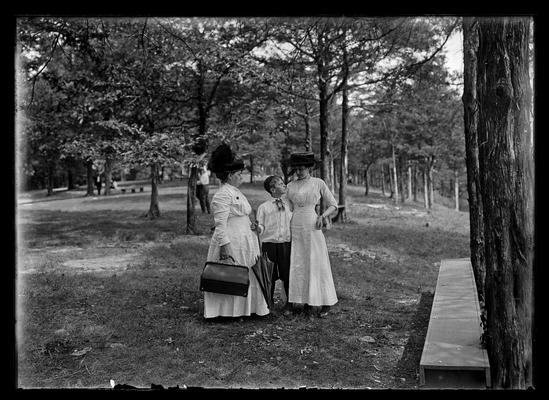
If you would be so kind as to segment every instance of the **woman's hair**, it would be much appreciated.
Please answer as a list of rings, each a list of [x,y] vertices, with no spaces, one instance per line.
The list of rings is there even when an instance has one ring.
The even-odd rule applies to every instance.
[[[229,176],[230,172],[225,171],[221,171],[219,172],[215,172],[216,177],[223,183],[227,183],[226,182]]]

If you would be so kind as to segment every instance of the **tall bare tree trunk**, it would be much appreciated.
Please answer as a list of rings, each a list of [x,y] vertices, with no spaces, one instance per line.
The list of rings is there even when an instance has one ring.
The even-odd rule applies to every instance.
[[[381,166],[381,187],[383,196],[387,195],[386,194],[385,191],[385,181],[384,164],[382,161]]]
[[[412,200],[412,167],[410,163],[409,162],[407,171],[408,177],[408,200]]]
[[[394,196],[393,201],[394,199],[395,204],[398,204],[398,199],[399,193],[398,188],[397,167],[395,153],[394,149],[394,145],[395,144],[391,143],[392,159],[393,163],[393,167],[392,171],[394,191]]]
[[[187,211],[186,215],[187,217],[187,221],[186,234],[196,234],[196,222],[195,205],[196,199],[195,195],[196,191],[196,184],[198,175],[197,173],[198,169],[196,164],[192,164],[189,168],[189,177],[187,187]]]
[[[86,163],[87,183],[87,187],[86,196],[93,196],[95,195],[94,190],[95,188],[94,183],[93,162],[92,160],[87,160]]]
[[[347,221],[346,211],[345,207],[346,203],[347,183],[348,165],[348,136],[347,127],[349,110],[348,103],[347,72],[345,75],[342,91],[342,110],[341,112],[342,124],[340,156],[339,175],[339,205],[343,206],[339,215],[338,220],[344,223]],[[346,62],[346,48],[344,45],[343,51]]]
[[[456,170],[454,170],[454,190],[455,206],[455,210],[458,211],[459,211],[459,180],[458,171]]]
[[[424,204],[425,209],[430,209],[430,205],[428,195],[429,191],[428,186],[428,170],[427,164],[426,162],[422,169],[423,183]]]
[[[394,186],[394,178],[393,169],[389,163],[387,166],[388,170],[389,180],[390,190],[390,194],[389,198],[392,200],[395,194]]]
[[[105,177],[105,186],[104,195],[107,196],[111,194],[111,187],[110,189],[112,178],[112,167],[113,161],[111,156],[106,156],[105,161],[105,171],[104,169]]]
[[[250,155],[250,181],[251,185],[253,183],[254,165],[254,159],[253,155]]]
[[[151,189],[150,206],[148,212],[143,216],[153,219],[160,217],[160,213],[158,197],[158,171],[159,169],[157,164],[154,162],[151,166]]]
[[[305,116],[303,117],[305,125],[305,151],[309,152],[312,151],[312,138],[310,126],[310,119],[309,108],[306,100],[305,103]]]
[[[533,352],[532,345],[534,292],[533,283],[534,239],[534,168],[530,121],[531,105],[531,92],[529,72],[529,38],[530,20],[526,18],[500,18],[479,19],[479,36],[477,93],[479,108],[478,130],[480,178],[483,203],[485,234],[486,276],[487,342],[491,365],[492,381],[496,388],[524,389],[533,386]]]
[[[417,168],[417,162],[413,167],[413,198],[414,202],[417,202],[417,195],[418,191],[417,176],[418,173]]]
[[[397,172],[399,187],[400,199],[401,203],[405,203],[405,181],[403,178],[403,170],[402,165],[404,164],[402,159],[400,156],[398,159],[398,165]]]
[[[364,177],[363,175],[364,180],[365,190],[365,196],[368,196],[369,192],[369,173],[370,165],[372,164],[368,164],[364,171]]]
[[[428,186],[428,195],[429,209],[431,209],[434,203],[434,191],[433,170],[433,161],[431,158],[428,162],[428,174],[427,178]]]
[[[463,19],[464,72],[463,73],[464,85],[462,101],[464,108],[464,119],[465,145],[467,172],[467,183],[470,229],[470,257],[475,279],[479,300],[482,310],[483,329],[486,329],[484,301],[484,291],[486,271],[484,249],[484,230],[482,198],[480,188],[479,163],[479,154],[477,128],[478,124],[478,106],[476,89],[477,73],[478,25],[475,18],[467,17]]]

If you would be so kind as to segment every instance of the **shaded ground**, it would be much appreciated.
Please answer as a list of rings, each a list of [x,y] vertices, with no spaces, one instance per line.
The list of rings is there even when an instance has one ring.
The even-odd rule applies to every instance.
[[[468,215],[438,206],[428,214],[417,204],[395,205],[378,193],[363,198],[361,188],[351,186],[347,225],[337,224],[326,234],[339,301],[328,318],[308,320],[302,314],[204,322],[199,312],[203,295],[197,290],[199,277],[207,251],[212,220],[208,214],[197,213],[200,236],[185,236],[184,188],[160,189],[161,218],[153,221],[139,217],[148,209],[148,193],[90,199],[80,198],[28,204],[19,209],[18,225],[22,244],[19,248],[17,294],[20,323],[18,327],[19,384],[24,387],[110,387],[111,381],[142,387],[152,386],[251,387],[391,388],[412,389],[417,387],[419,365],[440,259],[468,257]],[[246,184],[242,189],[255,209],[266,197],[261,185]],[[282,300],[279,285],[277,292],[278,305]]]

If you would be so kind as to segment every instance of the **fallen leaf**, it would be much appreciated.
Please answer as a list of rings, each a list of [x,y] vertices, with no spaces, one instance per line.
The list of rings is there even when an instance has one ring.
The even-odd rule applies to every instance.
[[[86,354],[92,350],[92,348],[91,347],[87,347],[81,350],[74,350],[72,354],[71,352],[71,356],[81,356]]]
[[[370,336],[364,336],[359,338],[360,341],[370,343],[374,343],[375,341],[375,339]]]

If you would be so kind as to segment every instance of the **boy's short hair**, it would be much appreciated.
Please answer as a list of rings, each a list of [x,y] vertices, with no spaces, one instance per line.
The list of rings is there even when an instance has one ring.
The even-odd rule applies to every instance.
[[[274,180],[278,178],[278,179],[282,180],[283,179],[279,176],[277,175],[274,175],[267,177],[264,182],[264,187],[267,192],[271,194],[271,187]]]

